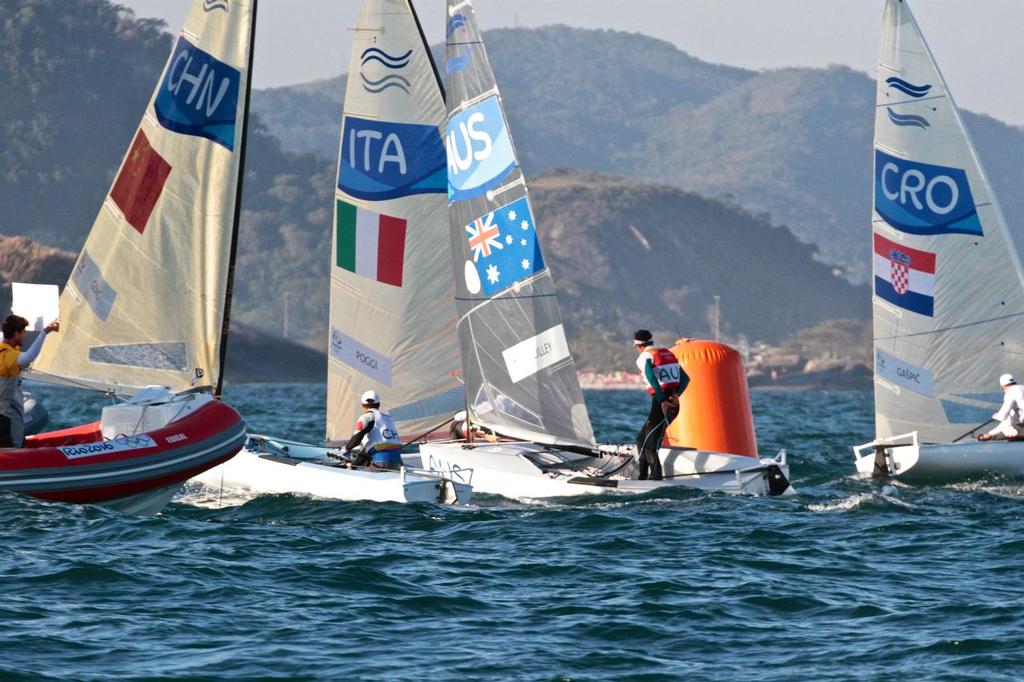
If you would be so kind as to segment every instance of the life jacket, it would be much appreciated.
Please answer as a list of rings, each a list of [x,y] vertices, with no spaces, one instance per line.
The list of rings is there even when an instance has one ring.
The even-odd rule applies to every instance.
[[[9,418],[23,419],[23,398],[21,386],[21,369],[18,361],[21,351],[4,342],[0,342],[0,414]]]
[[[652,359],[654,375],[662,391],[668,394],[680,386],[682,371],[677,358],[671,351],[665,348],[657,348],[649,347],[642,352]],[[654,388],[648,385],[647,389],[650,395],[656,394]]]
[[[376,409],[371,409],[362,416],[357,424],[357,429],[361,430],[369,419],[373,419],[374,425],[364,438],[362,444],[363,452],[372,456],[374,465],[381,466],[388,466],[401,465],[401,456],[400,451],[402,446],[397,428],[389,415]]]

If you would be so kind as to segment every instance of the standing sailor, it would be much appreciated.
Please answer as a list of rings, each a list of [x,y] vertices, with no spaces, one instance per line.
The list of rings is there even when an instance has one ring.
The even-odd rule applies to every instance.
[[[12,314],[4,319],[2,325],[3,341],[0,345],[0,448],[21,448],[24,443],[24,401],[21,389],[21,374],[40,353],[46,336],[51,332],[59,330],[59,322],[55,321],[46,326],[26,352],[21,350],[27,332],[28,322],[25,318]]]
[[[678,360],[668,348],[654,348],[652,333],[645,328],[634,333],[634,345],[638,352],[637,364],[651,398],[651,405],[648,417],[637,437],[639,480],[662,480],[663,476],[658,450],[667,427],[679,412],[678,396],[682,394],[689,382],[689,378],[679,364]]]
[[[977,437],[979,441],[1013,439],[1024,436],[1024,386],[1017,384],[1013,375],[1008,373],[1000,376],[999,382],[1004,392],[1003,403],[999,411],[993,414],[992,418],[1000,423],[994,429]]]
[[[401,444],[398,431],[390,415],[380,411],[380,397],[374,390],[368,390],[361,395],[361,404],[365,412],[357,420],[355,433],[345,446],[342,455],[352,452],[361,445],[360,451],[350,460],[353,466],[372,466],[383,469],[400,469],[402,464],[401,453]]]

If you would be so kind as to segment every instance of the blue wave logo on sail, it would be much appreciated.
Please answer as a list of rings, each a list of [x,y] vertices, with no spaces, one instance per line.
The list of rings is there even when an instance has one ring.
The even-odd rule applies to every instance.
[[[457,14],[448,21],[446,34],[449,51],[446,69],[447,74],[459,73],[467,69],[472,61],[472,45],[464,41],[468,39],[465,15]],[[453,48],[463,44],[467,48],[460,54],[453,54]],[[451,40],[458,33],[463,40]]]
[[[396,70],[406,67],[409,63],[413,50],[411,49],[402,55],[392,55],[377,47],[372,47],[365,50],[361,56],[361,65],[364,67],[373,62],[377,62],[381,64],[386,68]]]
[[[441,193],[446,191],[445,167],[447,157],[437,126],[389,122],[349,116],[345,117],[342,135],[342,146],[337,188],[354,198],[376,201],[426,193]]]
[[[162,126],[174,132],[209,139],[233,151],[241,76],[238,70],[220,61],[179,36],[154,103],[156,117]]]
[[[890,122],[897,126],[904,127],[917,127],[922,129],[926,129],[930,127],[929,121],[924,117],[919,115],[903,114],[898,114],[891,107],[886,107]]]
[[[363,72],[361,75],[362,85],[365,91],[375,94],[381,93],[390,88],[397,88],[409,94],[411,85],[409,81],[405,78],[396,74],[390,74],[378,80],[373,80],[369,78]]]
[[[227,0],[204,0],[203,7],[204,11],[208,13],[217,10],[221,10],[226,13],[229,12],[228,4]]]
[[[956,233],[982,236],[983,232],[966,173],[961,169],[923,163],[894,157],[876,148],[875,163],[875,210],[889,225],[906,233],[920,235],[934,235]]]
[[[394,87],[410,95],[411,82],[403,76],[396,73],[388,73],[380,78],[373,78],[367,75],[367,70],[375,67],[398,71],[409,65],[413,51],[412,49],[401,55],[393,55],[377,47],[373,47],[363,50],[360,74],[363,90],[376,95]]]
[[[449,201],[460,201],[479,196],[500,184],[508,175],[518,165],[497,96],[492,96],[452,117],[448,122],[446,132]]]
[[[932,84],[916,85],[895,76],[886,79],[886,82],[891,89],[894,89],[907,95],[916,98],[924,97],[931,91]]]

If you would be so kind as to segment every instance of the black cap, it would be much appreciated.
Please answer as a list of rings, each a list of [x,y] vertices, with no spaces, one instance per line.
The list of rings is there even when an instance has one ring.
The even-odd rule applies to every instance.
[[[645,329],[639,329],[634,334],[634,339],[635,343],[649,344],[653,342],[653,337],[650,331]]]

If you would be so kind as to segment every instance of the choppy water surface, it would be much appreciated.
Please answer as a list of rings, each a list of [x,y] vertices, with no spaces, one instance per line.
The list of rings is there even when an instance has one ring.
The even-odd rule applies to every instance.
[[[316,501],[294,496],[263,497],[245,501],[191,489],[162,515],[150,519],[0,495],[0,679],[340,679],[344,678],[619,679],[1017,679],[1023,674],[1024,483],[996,480],[932,487],[887,486],[853,478],[850,445],[871,438],[871,395],[852,393],[754,394],[761,451],[789,449],[797,498],[749,499],[675,491],[639,497],[614,496],[529,505],[482,497],[470,508]],[[323,433],[323,386],[232,386],[226,396],[258,431],[315,440]],[[600,440],[628,441],[646,412],[642,394],[592,391],[587,397]],[[100,401],[41,386],[56,427],[94,418]]]

